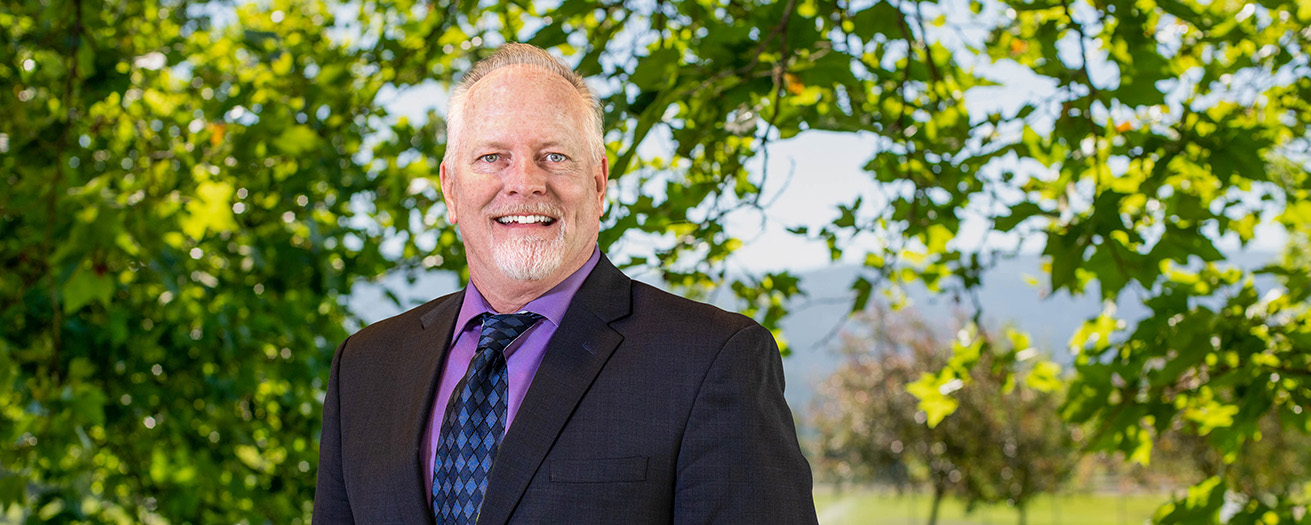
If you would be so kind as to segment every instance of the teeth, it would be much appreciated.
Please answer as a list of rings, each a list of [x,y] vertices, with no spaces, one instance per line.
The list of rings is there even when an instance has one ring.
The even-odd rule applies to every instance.
[[[545,216],[537,215],[509,215],[497,219],[497,221],[503,224],[509,224],[513,223],[522,224],[549,223],[554,222],[554,219]]]

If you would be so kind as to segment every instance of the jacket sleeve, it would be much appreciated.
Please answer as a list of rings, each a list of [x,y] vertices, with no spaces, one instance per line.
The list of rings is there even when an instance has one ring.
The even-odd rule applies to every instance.
[[[696,396],[678,454],[673,522],[678,523],[816,523],[810,467],[801,453],[791,415],[783,396],[784,381],[780,356],[771,333],[757,324],[752,323],[729,338],[710,367]]]
[[[327,390],[323,404],[323,421],[320,439],[319,461],[313,510],[312,523],[316,525],[321,524],[354,523],[344,481],[341,450],[340,419],[339,382],[341,360],[347,344],[345,340],[335,352],[331,365]]]

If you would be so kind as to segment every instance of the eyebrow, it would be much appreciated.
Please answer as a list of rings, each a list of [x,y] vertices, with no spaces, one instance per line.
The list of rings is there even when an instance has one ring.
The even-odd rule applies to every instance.
[[[470,148],[472,154],[478,150],[483,149],[496,149],[505,150],[512,149],[507,143],[497,140],[490,140],[486,141],[481,141],[473,143]],[[560,141],[552,140],[535,145],[534,150],[553,149],[567,149],[566,144]]]
[[[471,150],[492,148],[490,149],[509,149],[505,143],[498,141],[483,141],[478,141],[471,144]]]

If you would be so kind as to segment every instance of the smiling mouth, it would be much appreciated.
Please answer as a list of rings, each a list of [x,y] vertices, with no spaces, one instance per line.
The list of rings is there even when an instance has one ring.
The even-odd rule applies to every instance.
[[[502,225],[522,224],[526,225],[537,224],[548,226],[556,222],[555,218],[543,215],[507,215],[494,218],[495,221]]]

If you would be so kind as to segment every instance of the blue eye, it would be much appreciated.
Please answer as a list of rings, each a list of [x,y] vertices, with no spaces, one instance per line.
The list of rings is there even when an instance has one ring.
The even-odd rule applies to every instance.
[[[477,160],[488,163],[494,163],[500,159],[500,155],[495,153],[491,154],[481,155]]]
[[[545,157],[547,161],[554,163],[564,162],[568,158],[564,155],[559,153],[548,153]]]

